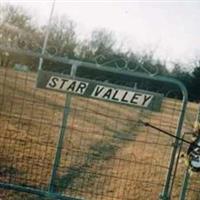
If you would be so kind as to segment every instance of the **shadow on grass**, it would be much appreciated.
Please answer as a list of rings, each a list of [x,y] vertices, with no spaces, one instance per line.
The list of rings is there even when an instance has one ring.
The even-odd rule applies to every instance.
[[[137,123],[129,122],[123,122],[123,126],[118,130],[114,129],[111,127],[104,127],[104,131],[109,132],[112,137],[106,137],[96,142],[90,146],[88,151],[85,156],[82,164],[77,165],[75,164],[69,167],[63,175],[58,176],[55,182],[56,187],[55,188],[56,191],[62,191],[67,189],[82,188],[88,188],[93,187],[97,179],[100,175],[99,174],[105,167],[108,163],[108,161],[116,157],[117,152],[125,146],[128,141],[135,142],[136,138],[139,133],[139,127]],[[141,117],[143,113],[139,112],[137,118]],[[97,125],[104,126],[101,123]]]

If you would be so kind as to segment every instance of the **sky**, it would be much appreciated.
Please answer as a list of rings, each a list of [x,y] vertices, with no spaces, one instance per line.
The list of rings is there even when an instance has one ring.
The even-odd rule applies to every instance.
[[[121,45],[126,49],[131,49],[136,52],[153,51],[155,55],[155,57],[168,62],[178,62],[189,63],[200,55],[200,1],[183,1],[140,1],[104,0],[99,1],[95,0],[90,1],[82,0],[75,0],[71,1],[67,0],[56,0],[54,12],[53,16],[66,15],[75,22],[79,38],[86,38],[90,35],[92,31],[98,28],[103,28],[113,32],[117,39],[119,46]],[[20,5],[26,8],[38,23],[43,24],[47,23],[53,0],[1,0],[2,3],[10,2],[11,4]]]

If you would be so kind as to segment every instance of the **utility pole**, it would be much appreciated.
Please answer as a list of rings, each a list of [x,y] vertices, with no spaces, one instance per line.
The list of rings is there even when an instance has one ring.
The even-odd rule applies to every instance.
[[[42,50],[42,56],[46,53],[45,52],[47,45],[49,35],[51,24],[53,14],[55,6],[55,1],[57,0],[53,0],[53,1],[50,14],[49,17],[48,23],[46,31],[44,40]],[[42,57],[39,59],[38,71],[42,69],[43,59]]]

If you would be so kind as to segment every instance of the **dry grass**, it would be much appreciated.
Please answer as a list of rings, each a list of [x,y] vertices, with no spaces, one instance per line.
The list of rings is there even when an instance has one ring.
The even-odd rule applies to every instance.
[[[83,197],[87,199],[122,200],[153,200],[157,199],[162,189],[168,166],[170,155],[172,139],[162,135],[156,131],[142,126],[138,126],[137,120],[142,119],[168,131],[175,133],[176,125],[180,108],[180,102],[168,99],[163,102],[162,109],[160,113],[155,113],[145,110],[99,101],[72,96],[70,110],[62,152],[61,162],[58,169],[57,179],[55,181],[55,187],[57,191],[70,195]],[[0,181],[7,183],[22,184],[46,190],[48,187],[57,144],[65,96],[62,94],[35,88],[36,75],[33,73],[24,73],[1,69],[0,72],[0,131]],[[174,193],[175,200],[181,185],[177,184],[177,189]],[[12,198],[17,200],[18,193]]]

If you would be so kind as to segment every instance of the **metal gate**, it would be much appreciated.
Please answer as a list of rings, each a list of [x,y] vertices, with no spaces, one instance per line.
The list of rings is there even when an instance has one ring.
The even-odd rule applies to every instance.
[[[53,62],[55,67],[51,70],[43,69],[38,72],[25,72],[21,70],[8,68],[0,68],[0,125],[1,129],[0,138],[0,198],[5,199],[54,199],[127,200],[176,199],[181,190],[181,185],[173,185],[176,171],[177,161],[176,157],[179,147],[179,140],[169,137],[152,127],[157,127],[174,135],[180,137],[183,123],[187,100],[187,92],[182,84],[175,80],[154,74],[114,69],[104,66],[45,55],[24,52],[20,50],[7,49],[7,51],[38,58],[42,56],[45,60]],[[65,67],[62,72],[57,70],[61,64]],[[172,195],[172,185],[174,191]]]

